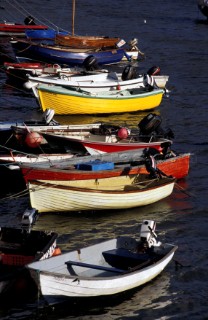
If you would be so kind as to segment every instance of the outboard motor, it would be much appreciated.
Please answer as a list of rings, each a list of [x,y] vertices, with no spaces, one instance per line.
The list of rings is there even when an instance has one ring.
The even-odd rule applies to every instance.
[[[157,131],[158,133],[158,130],[162,122],[162,118],[154,113],[150,113],[142,119],[139,123],[138,126],[140,130],[140,135],[150,135],[152,132]]]
[[[157,236],[155,232],[156,228],[156,224],[155,221],[151,220],[144,220],[142,223],[140,231],[140,238],[141,242],[145,243],[149,249],[150,248],[153,246],[160,246],[161,244],[161,242],[157,241]]]
[[[128,42],[130,43],[128,43],[131,49],[134,50],[132,49],[139,50],[137,46],[138,42],[138,39],[137,38],[133,38],[133,39]]]
[[[43,115],[43,120],[46,124],[47,125],[58,125],[59,123],[55,120],[53,119],[55,112],[53,109],[46,109],[46,110]]]
[[[43,120],[45,120],[45,123],[48,124],[49,124],[51,120],[52,120],[55,113],[53,109],[46,109],[46,110],[43,115]]]
[[[144,74],[143,78],[143,82],[144,88],[148,91],[152,91],[154,89],[155,85],[154,78],[151,76],[147,74]]]
[[[24,24],[27,25],[35,25],[34,18],[33,17],[29,15],[29,16],[26,17],[24,21]]]
[[[122,73],[122,80],[124,81],[128,80],[135,79],[138,77],[136,68],[132,67],[134,66],[128,65],[124,68],[124,69]]]
[[[160,75],[161,70],[158,66],[154,66],[150,68],[147,72],[148,75],[152,76],[156,75]]]
[[[97,60],[93,55],[89,55],[83,62],[83,66],[87,71],[91,71],[98,70],[99,68],[97,61]]]

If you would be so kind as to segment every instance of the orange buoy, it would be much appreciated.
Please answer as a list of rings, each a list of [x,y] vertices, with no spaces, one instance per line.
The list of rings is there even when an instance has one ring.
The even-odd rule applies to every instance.
[[[35,148],[39,147],[41,143],[43,140],[43,136],[41,135],[37,132],[31,132],[27,133],[25,140],[25,143],[28,147]]]
[[[118,131],[118,132],[117,136],[121,139],[126,139],[128,136],[128,131],[124,126],[122,129],[121,127]]]
[[[54,251],[52,256],[56,256],[61,254],[62,253],[60,248],[58,247],[56,247]]]

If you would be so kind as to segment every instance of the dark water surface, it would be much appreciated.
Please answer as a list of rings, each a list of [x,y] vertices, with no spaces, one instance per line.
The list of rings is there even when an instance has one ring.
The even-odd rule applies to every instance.
[[[169,97],[164,97],[161,105],[157,110],[162,117],[164,125],[172,128],[175,134],[174,150],[192,153],[190,175],[182,181],[178,182],[178,186],[170,197],[158,203],[142,208],[116,212],[85,214],[42,214],[34,228],[57,231],[60,235],[58,242],[62,250],[68,250],[92,243],[119,235],[131,235],[139,232],[138,224],[144,219],[152,219],[157,221],[157,228],[162,240],[175,243],[179,247],[175,257],[184,267],[175,268],[174,262],[154,281],[138,290],[118,298],[83,304],[79,306],[68,303],[63,306],[54,308],[44,308],[42,300],[18,303],[14,303],[8,307],[4,305],[0,307],[0,319],[145,319],[208,319],[208,307],[207,303],[208,291],[208,211],[207,207],[208,201],[207,181],[208,177],[208,140],[207,136],[208,78],[208,25],[197,8],[195,0],[138,1],[134,0],[100,1],[78,0],[76,6],[75,32],[79,34],[119,36],[127,40],[136,37],[139,41],[139,47],[146,55],[145,60],[138,63],[142,74],[154,65],[160,66],[162,73],[170,76],[168,87],[170,91]],[[6,76],[2,71],[0,75],[1,95],[0,120],[39,118],[41,114],[33,97],[28,93],[5,84]],[[39,18],[44,24],[44,17],[64,29],[71,30],[71,1],[59,0],[33,0],[28,1],[19,1],[32,15]],[[1,200],[0,215],[0,225],[20,225],[21,217],[28,204],[28,196]],[[90,116],[82,117],[55,117],[62,123],[74,123],[107,120],[136,125],[145,113],[115,115],[103,117]],[[1,57],[10,54],[10,47],[1,38]],[[3,2],[0,13],[3,19],[6,12],[3,8],[7,1]],[[19,11],[12,14],[20,17],[19,22],[24,20]],[[1,190],[5,183],[1,180]]]

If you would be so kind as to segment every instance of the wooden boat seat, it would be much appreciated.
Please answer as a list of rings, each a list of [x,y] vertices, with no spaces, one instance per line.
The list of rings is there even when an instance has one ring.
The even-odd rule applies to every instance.
[[[115,273],[123,273],[124,271],[124,270],[116,268],[114,268],[98,265],[91,264],[75,261],[68,260],[70,261],[66,261],[65,264],[69,267],[73,265],[77,266],[82,267],[93,269],[101,270]]]

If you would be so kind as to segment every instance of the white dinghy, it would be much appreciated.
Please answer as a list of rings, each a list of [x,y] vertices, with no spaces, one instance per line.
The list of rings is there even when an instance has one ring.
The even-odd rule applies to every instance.
[[[49,259],[32,263],[27,266],[33,278],[36,282],[45,300],[50,304],[56,303],[71,298],[85,298],[105,296],[111,296],[138,287],[147,283],[159,275],[172,259],[177,248],[177,246],[170,244],[163,244],[157,241],[155,232],[156,222],[149,220],[144,220],[141,226],[140,237],[138,240],[130,237],[121,237],[103,242],[84,248],[78,248],[74,251],[65,253]]]

